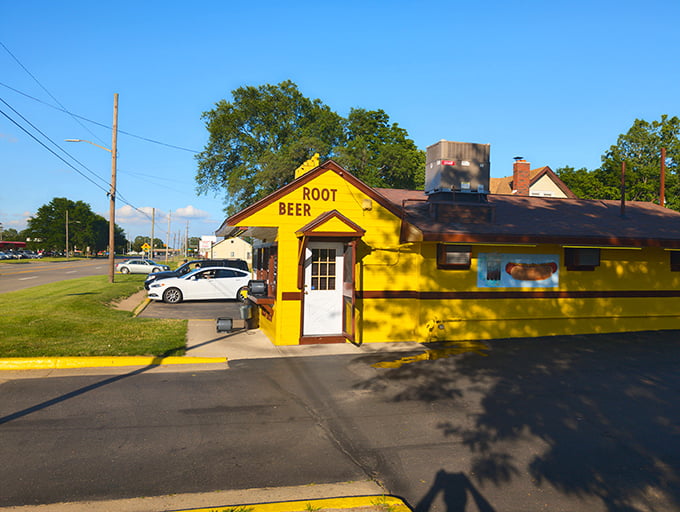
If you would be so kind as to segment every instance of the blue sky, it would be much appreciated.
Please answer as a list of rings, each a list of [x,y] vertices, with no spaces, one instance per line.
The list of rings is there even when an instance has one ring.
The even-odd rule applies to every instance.
[[[169,213],[171,239],[189,228],[190,236],[211,235],[224,219],[221,196],[195,194],[196,151],[203,150],[208,135],[200,115],[240,86],[294,81],[306,97],[318,98],[344,117],[352,107],[383,110],[423,149],[441,139],[491,144],[491,174],[495,177],[510,175],[513,156],[523,156],[535,166],[597,168],[602,154],[639,118],[649,120],[680,114],[680,4],[677,0],[548,2],[542,1],[435,2],[375,1],[312,2],[146,1],[3,1],[0,22],[0,109],[56,152],[71,161],[25,121],[22,116],[87,168],[76,167],[99,186],[77,173],[0,114],[0,221],[4,227],[25,228],[27,217],[56,196],[85,201],[107,219],[110,154],[89,144],[62,142],[68,138],[87,139],[110,148],[113,95],[119,93],[119,130],[118,147],[118,192],[135,209],[118,200],[116,218],[130,238],[151,233],[150,211],[156,208],[156,237],[167,239]],[[105,126],[79,120],[54,108],[59,103],[69,112]]]

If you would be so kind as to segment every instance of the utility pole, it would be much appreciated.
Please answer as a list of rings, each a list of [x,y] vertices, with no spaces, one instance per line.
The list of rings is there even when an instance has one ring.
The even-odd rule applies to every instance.
[[[109,223],[109,282],[114,283],[115,261],[115,207],[116,185],[117,155],[117,142],[118,120],[118,93],[114,93],[113,119],[112,130],[112,145],[111,150],[112,160],[111,169],[110,200]]]
[[[185,243],[186,241],[185,250],[185,257],[188,257],[189,245],[189,222],[187,219],[186,224],[186,228]]]
[[[170,238],[171,216],[171,211],[169,211],[168,214],[168,225],[166,237],[166,245],[165,260],[166,265],[168,261],[168,253],[170,249]]]
[[[68,209],[66,210],[65,225],[65,232],[66,242],[65,246],[66,252],[66,259],[68,262],[69,256],[69,228],[68,230],[69,218]]]
[[[153,260],[154,250],[154,240],[155,218],[155,208],[152,208],[152,220],[151,231],[150,254],[149,258]]]

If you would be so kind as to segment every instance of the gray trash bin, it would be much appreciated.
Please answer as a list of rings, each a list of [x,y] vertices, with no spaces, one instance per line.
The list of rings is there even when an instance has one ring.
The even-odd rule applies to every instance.
[[[248,304],[242,304],[244,305],[240,305],[240,319],[242,320],[246,320],[246,321],[252,318],[252,306]]]

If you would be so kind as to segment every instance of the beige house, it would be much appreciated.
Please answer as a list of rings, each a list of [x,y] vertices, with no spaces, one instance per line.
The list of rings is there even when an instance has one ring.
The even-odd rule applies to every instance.
[[[542,167],[535,169],[530,169],[530,163],[522,159],[518,159],[513,165],[513,176],[498,178],[490,178],[490,193],[495,194],[518,195],[526,196],[545,197],[578,198],[561,179],[547,166]]]
[[[212,259],[229,258],[237,258],[245,260],[250,266],[252,263],[252,245],[241,238],[227,238],[216,243],[212,247]]]

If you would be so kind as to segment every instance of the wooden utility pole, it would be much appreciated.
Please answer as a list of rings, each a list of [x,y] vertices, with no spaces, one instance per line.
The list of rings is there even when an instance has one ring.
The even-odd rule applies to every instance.
[[[112,132],[112,145],[111,150],[112,160],[111,169],[110,200],[109,223],[109,283],[114,283],[115,263],[115,207],[116,185],[117,157],[117,142],[118,120],[118,93],[114,93],[113,117]]]
[[[665,167],[666,153],[666,149],[664,146],[661,150],[661,166],[660,189],[660,205],[663,206],[665,205]]]
[[[154,250],[154,243],[155,215],[155,208],[152,208],[152,218],[151,233],[150,252],[149,259],[153,260]]]

